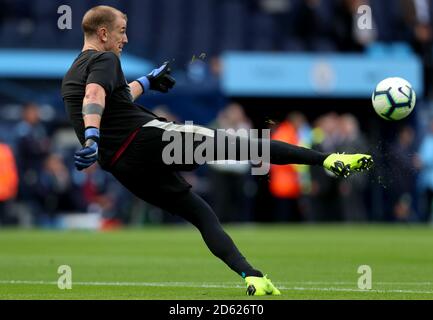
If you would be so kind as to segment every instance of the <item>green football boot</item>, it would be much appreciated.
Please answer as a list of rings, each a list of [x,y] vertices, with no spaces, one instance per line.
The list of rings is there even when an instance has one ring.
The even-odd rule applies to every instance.
[[[324,160],[323,166],[328,170],[332,172],[337,176],[346,178],[350,175],[355,172],[360,172],[372,168],[374,162],[371,155],[361,154],[346,154],[332,153]]]
[[[247,286],[246,294],[249,295],[253,296],[276,295],[281,295],[280,291],[273,285],[270,279],[268,279],[266,275],[262,277],[255,277],[253,276],[245,277],[245,281]]]

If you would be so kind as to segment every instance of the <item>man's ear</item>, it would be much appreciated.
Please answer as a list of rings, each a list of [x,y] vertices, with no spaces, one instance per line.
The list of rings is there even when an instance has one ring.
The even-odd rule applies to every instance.
[[[107,42],[108,38],[108,31],[106,27],[100,27],[97,32],[98,38],[103,42]]]

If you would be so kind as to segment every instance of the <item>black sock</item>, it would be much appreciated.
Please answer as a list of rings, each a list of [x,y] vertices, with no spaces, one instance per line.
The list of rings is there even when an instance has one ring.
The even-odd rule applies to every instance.
[[[294,164],[317,165],[323,165],[324,160],[329,156],[329,154],[291,144],[276,140],[267,141],[270,154],[270,163],[279,165]],[[247,138],[239,137],[231,137],[229,142],[230,135],[216,135],[214,142],[215,149],[210,160],[264,160],[262,159],[254,159],[251,155],[244,152],[241,156],[241,146],[250,146],[252,143],[257,146],[259,152],[263,152],[265,148],[264,143],[267,140],[259,139],[251,140]],[[229,147],[233,146],[235,144],[236,151],[234,155],[229,155]],[[225,152],[221,154],[217,152],[223,145],[225,148]]]
[[[278,164],[282,165],[287,164],[294,164],[317,165],[322,165],[324,161],[329,155],[329,154],[322,153],[315,150],[310,149],[293,145],[279,141],[275,140],[271,140],[270,145],[270,158],[272,164]]]
[[[253,268],[246,260],[236,248],[233,251],[237,253],[227,258],[226,261],[230,268],[236,272],[243,278],[250,276],[261,277],[263,277],[263,275],[260,271]]]
[[[262,271],[261,273],[260,271],[253,269],[250,270],[246,272],[242,272],[241,275],[244,278],[250,276],[259,277],[263,277]]]

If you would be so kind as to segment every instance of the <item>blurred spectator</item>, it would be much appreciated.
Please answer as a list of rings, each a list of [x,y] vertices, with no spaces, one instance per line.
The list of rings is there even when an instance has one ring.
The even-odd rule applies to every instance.
[[[303,114],[299,112],[290,112],[287,117],[289,121],[293,124],[298,134],[299,140],[299,145],[303,146],[304,147],[311,147],[312,141],[312,130],[310,125],[304,114]]]
[[[367,209],[365,203],[366,197],[365,197],[368,186],[368,175],[366,174],[353,175],[347,179],[340,180],[339,188],[341,200],[342,216],[345,221],[367,221]],[[340,117],[340,140],[336,151],[350,153],[368,153],[368,146],[367,142],[360,132],[358,120],[352,114],[345,114]]]
[[[246,221],[250,219],[251,211],[247,206],[248,201],[251,196],[251,190],[254,190],[253,183],[250,176],[250,163],[247,161],[224,160],[226,161],[216,161],[208,162],[210,186],[210,194],[214,209],[221,222]],[[234,130],[234,133],[242,136],[249,133],[248,131],[252,126],[250,119],[247,117],[241,105],[236,103],[230,103],[224,109],[219,112],[216,121],[209,126],[219,129],[229,129]],[[238,129],[244,129],[242,132]]]
[[[426,222],[432,221],[431,220],[433,208],[433,120],[431,120],[429,130],[423,138],[421,142],[419,149],[419,158],[420,178],[420,187],[422,195],[422,203],[420,212],[421,214],[421,221]]]
[[[275,207],[274,212],[274,221],[298,221],[302,220],[299,204],[299,200],[302,190],[300,175],[295,165],[271,165],[270,170],[270,174],[269,185],[270,191],[274,198]],[[284,121],[279,124],[274,130],[271,135],[271,139],[285,142],[291,144],[297,145],[299,143],[299,139],[297,129],[288,116]]]
[[[314,211],[316,221],[342,221],[341,200],[339,193],[339,180],[334,177],[320,166],[311,166],[312,189],[311,193],[312,195],[313,213]],[[338,130],[339,126],[339,119],[337,114],[333,113],[329,113],[322,116],[317,119],[313,130],[313,149],[326,153],[331,153],[336,151],[340,139]]]
[[[310,166],[306,165],[295,165],[295,169],[296,169],[299,175],[299,179],[301,187],[301,195],[299,205],[302,216],[308,220],[312,220],[313,216],[311,201],[311,177]],[[297,133],[298,139],[298,145],[307,148],[312,148],[312,130],[306,118],[302,113],[298,112],[293,112],[288,115],[288,118],[295,128]]]
[[[391,219],[394,221],[409,221],[414,218],[416,206],[415,196],[416,182],[417,176],[415,166],[415,155],[416,151],[415,138],[415,133],[413,128],[409,126],[404,126],[399,132],[389,151],[389,157],[392,163],[392,167],[399,171],[392,170],[389,172],[393,177],[389,177],[390,185],[388,194],[390,198],[390,207],[392,211],[392,215]]]
[[[10,224],[14,224],[17,222],[16,219],[11,216],[11,211],[9,207],[10,202],[14,199],[17,194],[18,190],[18,185],[19,181],[17,169],[14,155],[10,146],[6,144],[0,143],[0,225]]]
[[[400,11],[402,14],[402,22],[408,29],[409,35],[408,39],[417,53],[419,54],[423,62],[424,74],[424,83],[426,87],[425,93],[427,97],[432,97],[433,91],[433,56],[432,52],[433,48],[433,1],[429,0],[400,0]]]
[[[82,198],[84,210],[90,213],[100,213],[102,216],[102,229],[119,228],[123,223],[128,221],[128,217],[126,215],[130,212],[131,201],[122,201],[124,189],[109,175],[108,175],[97,166],[99,165],[94,165],[83,171],[75,173],[74,182],[78,185],[80,198]]]
[[[28,170],[41,169],[44,158],[49,153],[50,143],[45,127],[40,120],[40,110],[38,105],[34,103],[28,103],[23,106],[22,115],[22,121],[19,122],[16,128],[16,133],[17,139],[16,143],[19,156],[19,163],[20,169]]]
[[[28,103],[23,106],[22,119],[17,125],[15,129],[15,133],[16,139],[15,143],[18,169],[20,178],[19,200],[24,201],[33,216],[40,214],[42,210],[42,202],[43,200],[38,192],[40,176],[44,160],[48,154],[50,146],[50,142],[46,130],[39,117],[39,106],[34,103]]]
[[[52,224],[55,220],[56,215],[59,213],[68,213],[80,210],[82,210],[78,189],[73,184],[70,173],[64,162],[63,158],[56,154],[50,154],[45,160],[40,176],[40,180],[37,191],[39,192],[42,200],[43,213],[39,222],[43,224]]]

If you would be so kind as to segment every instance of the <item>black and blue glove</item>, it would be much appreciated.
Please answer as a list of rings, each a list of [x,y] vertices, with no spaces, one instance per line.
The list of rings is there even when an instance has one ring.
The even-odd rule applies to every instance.
[[[98,157],[99,130],[98,128],[94,127],[87,127],[85,130],[85,144],[83,148],[75,153],[74,160],[75,158],[75,165],[78,170],[82,170],[90,166],[97,161]]]
[[[169,62],[165,62],[162,66],[156,69],[152,70],[149,74],[138,79],[137,80],[141,85],[143,89],[143,92],[147,92],[149,90],[153,90],[165,93],[174,86],[176,82],[174,78],[170,76],[171,70],[169,66]]]

